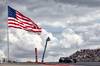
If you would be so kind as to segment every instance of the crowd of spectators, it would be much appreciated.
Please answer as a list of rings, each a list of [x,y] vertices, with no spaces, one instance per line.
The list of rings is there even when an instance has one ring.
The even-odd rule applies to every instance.
[[[74,58],[78,60],[76,61],[83,62],[100,62],[100,48],[96,49],[83,49],[79,51],[77,51],[73,54],[70,56],[69,57],[70,59],[74,59]]]

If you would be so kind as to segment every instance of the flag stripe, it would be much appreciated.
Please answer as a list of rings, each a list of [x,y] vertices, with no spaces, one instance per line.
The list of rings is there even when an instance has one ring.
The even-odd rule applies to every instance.
[[[29,29],[28,28],[34,29],[36,28],[32,27],[31,26],[26,24],[25,26],[25,24],[23,25],[18,23],[12,22],[7,23],[9,24],[16,25],[17,27],[17,25],[21,27],[25,28]],[[39,30],[40,30],[40,29],[39,28]]]
[[[16,23],[11,22],[7,23],[10,25],[17,25],[23,28],[25,28],[21,25]]]
[[[27,22],[30,22],[30,20],[23,18],[20,16],[16,15],[17,18]]]
[[[23,23],[21,22],[16,21],[18,20],[12,19],[7,19],[9,20],[8,25],[10,21],[11,22],[15,22],[23,25]]]
[[[21,25],[14,23],[9,23],[8,27],[9,26],[10,26],[14,27],[12,26],[21,27],[23,29],[27,30],[31,29],[37,31],[41,31],[41,29],[33,29],[33,28],[29,26],[25,27],[27,26],[24,27]]]
[[[23,30],[29,31],[36,32],[43,32],[41,30],[33,29],[29,29],[28,27],[28,30],[26,29]],[[8,25],[8,27],[19,28],[19,29],[23,29],[22,27],[13,25]]]
[[[21,29],[23,28],[11,25],[8,25],[8,27],[12,27]]]
[[[21,19],[23,18],[17,17],[17,20],[22,21],[23,21],[24,24],[28,24],[32,26],[33,24],[30,22],[28,22]]]

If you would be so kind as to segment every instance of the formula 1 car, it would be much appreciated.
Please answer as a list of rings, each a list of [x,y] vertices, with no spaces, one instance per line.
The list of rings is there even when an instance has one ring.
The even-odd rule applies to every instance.
[[[76,59],[72,59],[74,60],[67,58],[69,57],[61,57],[59,60],[60,63],[64,62],[65,63],[72,63],[70,62],[76,63],[78,61]]]

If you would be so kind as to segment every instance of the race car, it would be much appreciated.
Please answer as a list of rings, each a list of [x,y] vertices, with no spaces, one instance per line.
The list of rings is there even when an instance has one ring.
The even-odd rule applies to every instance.
[[[60,63],[64,62],[65,63],[72,63],[70,62],[76,63],[78,61],[75,59],[70,59],[67,57],[61,57],[59,60]]]

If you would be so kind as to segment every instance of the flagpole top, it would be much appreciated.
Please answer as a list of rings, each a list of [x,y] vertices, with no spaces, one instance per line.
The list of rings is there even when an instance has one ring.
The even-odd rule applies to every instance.
[[[8,2],[5,3],[8,4]]]

